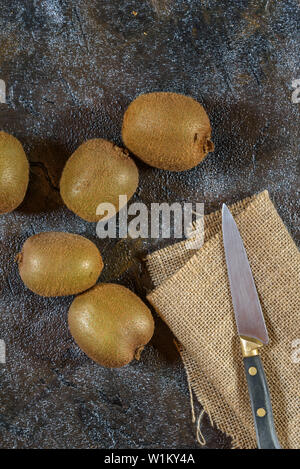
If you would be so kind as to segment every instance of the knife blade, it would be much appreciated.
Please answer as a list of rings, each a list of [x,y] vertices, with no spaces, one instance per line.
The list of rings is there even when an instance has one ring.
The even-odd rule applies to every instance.
[[[222,228],[224,249],[232,301],[238,333],[240,337],[244,364],[255,427],[258,449],[280,449],[275,429],[270,395],[262,363],[259,354],[259,350],[263,345],[268,343],[269,339],[258,295],[245,248],[242,239],[235,221],[227,206],[223,203],[222,212]]]
[[[223,203],[222,214],[222,218],[223,240],[227,267],[232,299],[239,336],[246,336],[260,341],[266,345],[269,341],[264,319],[260,303],[244,245],[236,224],[227,206]]]

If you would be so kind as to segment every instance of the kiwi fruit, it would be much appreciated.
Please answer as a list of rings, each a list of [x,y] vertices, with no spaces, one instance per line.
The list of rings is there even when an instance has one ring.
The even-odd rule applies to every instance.
[[[122,138],[125,145],[130,151],[146,163],[157,168],[173,171],[182,171],[187,170],[197,165],[203,160],[207,153],[213,151],[214,146],[211,140],[211,128],[209,119],[202,105],[192,98],[179,94],[168,92],[155,92],[138,96],[129,106],[124,115],[122,130]]]
[[[76,297],[70,307],[68,315],[69,329],[73,338],[86,355],[99,364],[106,367],[119,368],[131,362],[134,358],[138,359],[142,350],[152,337],[154,329],[154,323],[152,315],[149,309],[138,296],[126,288],[116,284],[98,284],[88,291]]]
[[[128,200],[132,197],[138,185],[138,170],[133,160],[128,156],[128,152],[118,147],[112,143],[103,139],[99,138],[89,140],[82,144],[78,148],[69,159],[66,164],[63,171],[60,183],[60,190],[61,196],[66,206],[76,214],[85,220],[91,222],[95,222],[101,219],[104,215],[96,215],[96,209],[100,203],[109,203],[113,204],[117,212],[119,209],[119,195],[126,195]]]
[[[103,268],[103,262],[99,251],[93,242],[79,235],[62,232],[43,232],[32,236],[26,240],[22,248],[16,259],[18,263],[20,275],[25,285],[31,290],[39,295],[47,297],[70,295],[82,292],[94,286]]]
[[[29,164],[21,143],[13,136],[3,131],[0,131],[0,214],[11,212],[19,206],[24,199],[28,184],[29,176]]]

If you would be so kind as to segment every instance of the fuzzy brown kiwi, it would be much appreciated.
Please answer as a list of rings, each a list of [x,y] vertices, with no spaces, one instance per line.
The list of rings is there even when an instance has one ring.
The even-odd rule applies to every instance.
[[[132,196],[138,187],[138,170],[133,160],[128,156],[128,152],[118,147],[112,143],[106,140],[98,138],[89,140],[82,144],[78,148],[68,160],[63,171],[60,183],[60,191],[62,199],[68,208],[85,220],[91,222],[95,222],[101,219],[104,215],[96,215],[97,206],[101,203],[110,203],[114,205],[117,212],[119,208],[119,195],[126,195],[128,201]]]
[[[123,286],[108,283],[106,284],[98,284],[88,291],[76,297],[70,307],[68,315],[69,330],[75,341],[87,356],[102,366],[116,368],[121,367],[131,362],[134,358],[138,359],[143,348],[152,337],[154,329],[154,323],[152,315],[149,309],[138,296]]]
[[[94,243],[80,235],[62,232],[42,232],[27,239],[24,244],[21,252],[17,255],[16,259],[18,263],[20,275],[25,285],[31,290],[39,295],[47,297],[57,296],[72,295],[85,291],[95,284],[103,268],[103,263],[101,255]]]
[[[146,163],[150,165],[164,170],[179,171],[187,170],[199,164],[208,152],[213,151],[214,146],[211,140],[211,128],[209,119],[202,105],[192,98],[179,94],[168,92],[155,92],[138,96],[128,107],[124,116],[122,128],[122,138],[125,145],[128,149]]]
[[[0,131],[0,214],[11,212],[19,206],[24,199],[28,184],[29,176],[29,164],[21,143],[13,136],[3,131]]]

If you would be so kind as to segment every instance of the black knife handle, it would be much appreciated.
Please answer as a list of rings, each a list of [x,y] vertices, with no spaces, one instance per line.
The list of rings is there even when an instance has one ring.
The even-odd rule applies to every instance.
[[[254,420],[257,439],[259,449],[280,449],[280,445],[278,441],[274,424],[271,402],[268,386],[261,359],[259,355],[255,356],[243,358],[248,385],[248,388]]]

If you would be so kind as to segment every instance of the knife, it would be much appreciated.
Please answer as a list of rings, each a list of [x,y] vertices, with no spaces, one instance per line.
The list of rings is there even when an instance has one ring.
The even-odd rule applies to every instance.
[[[227,206],[223,203],[222,212],[222,227],[224,248],[232,300],[238,332],[240,337],[243,359],[255,428],[258,447],[260,449],[281,449],[278,440],[274,424],[270,395],[261,359],[259,355],[259,349],[269,341],[266,327],[260,303],[244,245],[236,224]]]

